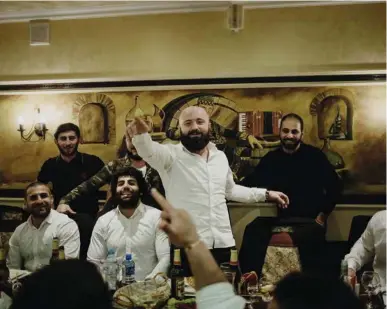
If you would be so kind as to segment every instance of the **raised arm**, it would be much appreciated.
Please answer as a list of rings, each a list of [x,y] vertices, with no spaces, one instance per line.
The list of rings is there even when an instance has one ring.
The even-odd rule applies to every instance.
[[[162,210],[160,228],[165,231],[172,243],[185,249],[195,281],[195,287],[197,291],[197,295],[196,300],[198,305],[198,309],[242,309],[245,305],[244,299],[235,295],[233,288],[228,282],[205,244],[200,241],[195,227],[189,215],[185,210],[179,209],[175,209],[157,192],[153,191],[152,195],[159,204]]]
[[[136,149],[138,153],[147,163],[160,172],[164,171],[169,169],[174,159],[174,156],[169,145],[163,145],[157,142],[153,142],[148,132],[151,131],[147,125],[143,120],[139,118],[135,118],[127,127],[126,135],[132,138],[132,142]]]

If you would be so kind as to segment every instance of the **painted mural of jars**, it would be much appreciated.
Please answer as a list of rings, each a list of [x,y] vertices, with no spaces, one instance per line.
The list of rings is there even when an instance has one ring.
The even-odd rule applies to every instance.
[[[343,157],[337,152],[331,149],[330,140],[329,138],[325,138],[323,147],[321,149],[322,151],[326,156],[328,160],[335,169],[342,169],[345,167],[345,163]]]

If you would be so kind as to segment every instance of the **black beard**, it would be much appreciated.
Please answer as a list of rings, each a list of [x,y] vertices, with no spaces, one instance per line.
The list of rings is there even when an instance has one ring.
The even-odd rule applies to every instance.
[[[50,213],[51,207],[48,209],[47,210],[47,212],[43,214],[39,212],[41,207],[33,207],[35,208],[31,208],[30,207],[29,212],[31,215],[32,216],[36,218],[46,218]],[[42,207],[47,208],[48,208],[46,205]]]
[[[69,154],[62,149],[62,148],[58,146],[58,148],[61,154],[66,157],[69,157],[73,155],[77,152],[78,147],[78,143],[74,148],[73,152]]]
[[[284,149],[292,151],[293,150],[298,149],[296,148],[300,145],[301,141],[300,139],[296,140],[292,139],[290,140],[294,143],[288,144],[284,141],[286,141],[290,139],[281,139],[281,144]]]
[[[183,145],[188,151],[192,152],[196,152],[201,150],[205,148],[208,144],[210,140],[209,136],[209,132],[205,133],[203,133],[198,130],[191,130],[187,135],[183,134],[180,130],[180,140]],[[189,136],[192,134],[200,134],[200,136],[198,137],[193,137]]]
[[[137,154],[134,154],[128,151],[127,152],[127,156],[131,159],[136,161],[140,161],[144,159]]]
[[[124,209],[133,209],[137,207],[140,199],[140,195],[139,192],[133,192],[132,195],[131,199],[128,201],[123,201],[118,193],[117,193],[115,198],[114,199],[115,204]]]

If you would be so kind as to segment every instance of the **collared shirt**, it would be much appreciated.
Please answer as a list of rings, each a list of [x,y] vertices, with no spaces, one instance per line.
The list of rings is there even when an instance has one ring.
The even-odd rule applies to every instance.
[[[242,297],[235,295],[232,285],[226,282],[220,282],[204,287],[197,292],[196,297],[197,309],[241,309],[245,308],[245,301]]]
[[[126,253],[131,253],[135,264],[135,274],[136,280],[143,280],[147,277],[152,277],[159,272],[167,273],[170,256],[170,249],[167,235],[158,228],[161,211],[140,203],[131,217],[127,218],[121,213],[118,207],[110,211],[99,218],[94,228],[88,252],[88,260],[100,266],[100,263],[107,258],[108,250],[115,249],[117,259],[122,260]]]
[[[55,206],[57,206],[61,198],[67,194],[73,189],[83,182],[96,174],[100,170],[103,168],[104,164],[102,160],[96,156],[84,153],[77,152],[76,156],[69,162],[64,161],[61,156],[51,158],[44,162],[38,175],[37,179],[44,183],[52,182],[52,188],[54,195],[54,200]],[[70,206],[74,211],[94,215],[99,211],[98,204],[97,188],[89,191],[70,203]]]
[[[107,164],[96,174],[73,189],[60,200],[59,204],[68,204],[70,205],[81,196],[87,195],[91,192],[96,192],[101,187],[107,183],[110,183],[112,176],[118,172],[125,171],[126,168],[132,167],[132,160],[127,156],[111,161]],[[155,188],[162,194],[164,194],[164,188],[160,177],[156,170],[152,168],[147,164],[147,165],[140,169],[144,176],[147,187],[147,191],[141,198],[141,202],[147,205],[159,208],[159,207],[150,194],[151,188]],[[110,205],[106,208],[109,208],[113,205]]]
[[[379,276],[381,280],[381,284],[385,291],[386,283],[386,215],[387,211],[383,210],[376,213],[371,219],[362,235],[353,246],[349,254],[345,255],[345,259],[348,263],[348,267],[357,271],[365,264],[373,259],[373,269]]]
[[[191,153],[181,144],[160,144],[152,141],[150,135],[146,134],[136,135],[133,139],[133,143],[141,157],[159,172],[166,191],[166,197],[174,207],[184,209],[189,212],[195,223],[201,239],[210,248],[227,248],[235,245],[235,241],[232,233],[226,199],[239,202],[252,203],[265,200],[266,189],[248,188],[235,184],[226,156],[223,152],[218,150],[212,142],[208,144],[209,153],[208,160],[196,154]]]
[[[65,254],[66,258],[79,258],[80,243],[79,232],[77,224],[66,215],[59,213],[52,209],[50,213],[37,229],[33,224],[31,217],[25,222],[17,227],[9,240],[8,267],[14,269],[21,269],[24,263],[25,269],[29,271],[35,271],[39,266],[48,265],[52,254],[52,241],[55,236],[59,241],[59,246],[64,246]]]

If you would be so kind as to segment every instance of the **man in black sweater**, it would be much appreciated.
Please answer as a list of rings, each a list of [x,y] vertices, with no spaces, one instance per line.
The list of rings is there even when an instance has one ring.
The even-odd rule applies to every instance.
[[[253,173],[244,179],[242,184],[249,187],[260,187],[283,192],[289,197],[290,203],[286,208],[278,208],[278,217],[272,218],[258,217],[246,227],[240,252],[239,260],[243,273],[255,270],[260,276],[267,248],[272,234],[272,227],[281,225],[292,226],[294,231],[291,235],[293,241],[299,248],[301,263],[304,271],[312,271],[315,266],[317,250],[325,241],[326,224],[328,216],[333,210],[342,190],[342,184],[337,174],[322,151],[312,146],[302,142],[304,124],[302,118],[296,114],[289,114],[282,117],[280,131],[281,147],[269,153],[263,157]]]
[[[42,166],[37,178],[40,182],[52,184],[52,189],[54,196],[54,203],[56,208],[61,198],[84,181],[95,175],[104,165],[103,161],[97,156],[79,152],[78,147],[80,140],[80,131],[79,127],[72,123],[60,124],[54,135],[56,144],[60,153],[58,156],[46,160]],[[97,213],[99,209],[98,202],[97,189],[80,197],[71,203],[71,208],[59,211],[67,214],[77,223],[79,228],[81,245],[80,252],[80,258],[86,259],[87,252]]]

